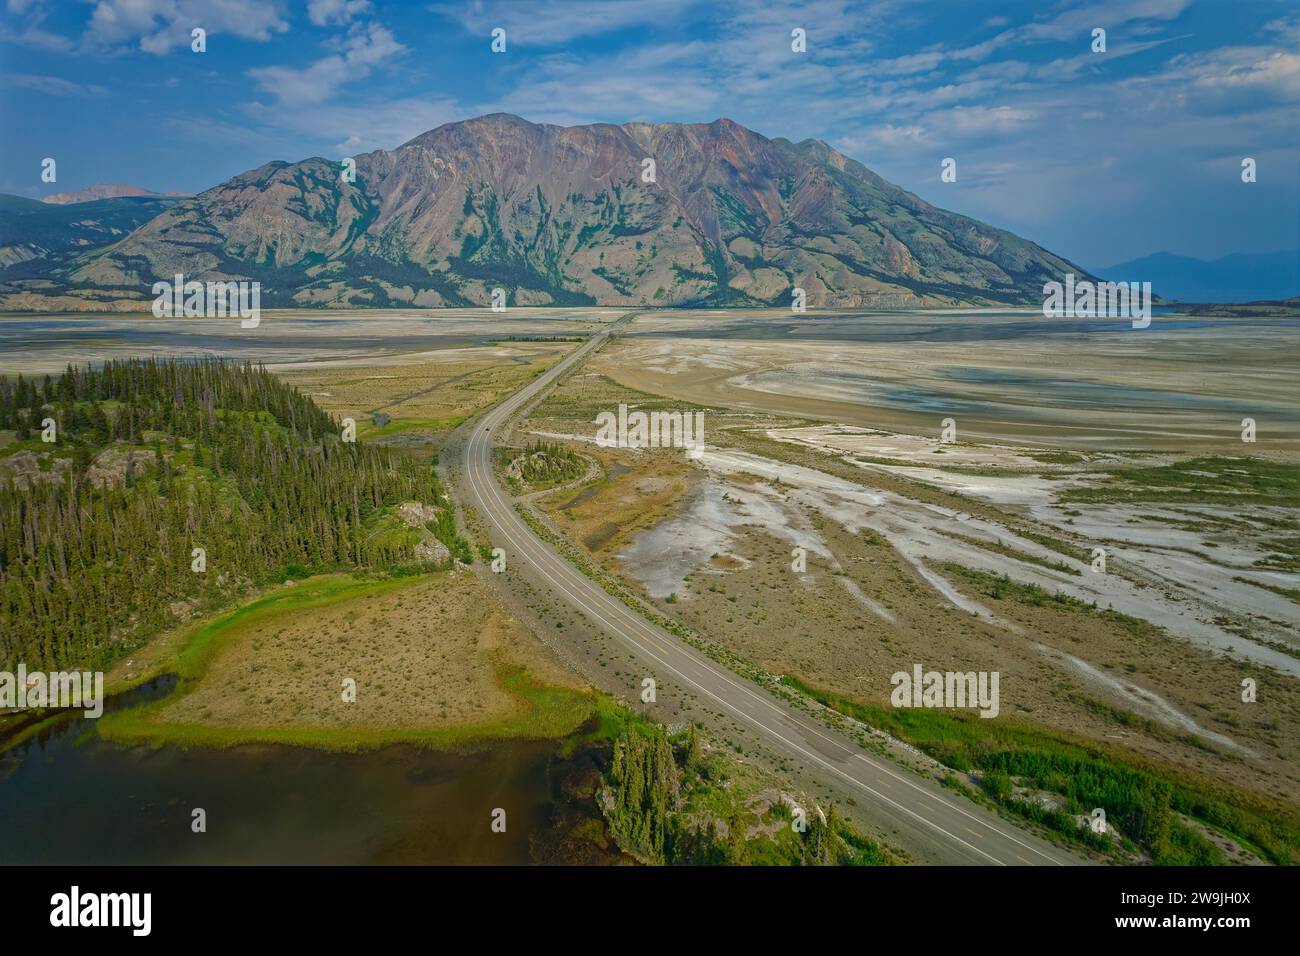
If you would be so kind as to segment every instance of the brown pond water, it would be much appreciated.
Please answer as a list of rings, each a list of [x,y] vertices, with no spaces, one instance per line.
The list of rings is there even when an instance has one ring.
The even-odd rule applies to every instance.
[[[602,830],[590,793],[598,771],[590,751],[566,760],[558,755],[556,742],[516,742],[468,754],[442,753],[401,745],[351,755],[282,746],[249,746],[224,749],[122,747],[99,739],[92,722],[78,715],[0,753],[0,864],[498,864],[619,862],[617,850],[602,848]],[[163,680],[109,702],[112,707],[131,706],[168,692],[171,682]],[[206,810],[207,832],[191,832],[192,809]],[[493,809],[506,810],[506,833],[491,832]]]

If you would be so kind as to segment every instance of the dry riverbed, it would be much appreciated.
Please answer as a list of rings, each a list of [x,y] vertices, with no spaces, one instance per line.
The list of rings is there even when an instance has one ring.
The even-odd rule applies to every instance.
[[[921,662],[927,670],[999,671],[1004,716],[1129,751],[1139,758],[1293,803],[1300,788],[1300,582],[1291,545],[1300,513],[1293,495],[1295,455],[1282,443],[1248,445],[1202,430],[1204,464],[1179,472],[1192,453],[1174,450],[1160,435],[1112,446],[1110,427],[1071,447],[1045,443],[1031,413],[943,444],[938,429],[904,430],[903,419],[857,394],[854,412],[840,420],[844,396],[759,401],[733,378],[758,354],[774,368],[800,358],[805,346],[644,337],[608,348],[519,425],[518,440],[563,440],[602,463],[602,475],[584,485],[534,499],[551,520],[599,564],[629,581],[663,611],[766,670],[867,705],[889,706],[892,674]],[[644,410],[702,408],[706,413],[708,449],[696,460],[670,449],[596,448],[595,415],[621,403]],[[875,351],[840,347],[837,360],[867,365]],[[1227,501],[1218,491],[1248,486],[1252,494]],[[792,571],[796,547],[806,553],[807,571]],[[1255,682],[1257,700],[1242,700],[1244,680]],[[1176,364],[1183,358],[1144,355],[1140,361]],[[1282,401],[1266,380],[1258,394]]]

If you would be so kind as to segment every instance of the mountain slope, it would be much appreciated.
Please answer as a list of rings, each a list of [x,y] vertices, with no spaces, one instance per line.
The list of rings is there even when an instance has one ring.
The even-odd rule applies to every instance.
[[[118,241],[179,200],[154,196],[113,198],[67,204],[54,204],[0,193],[0,266],[6,279],[26,275],[42,274],[61,263],[67,256],[101,249]]]
[[[1263,254],[1236,253],[1213,261],[1162,252],[1098,270],[1098,274],[1115,281],[1145,280],[1151,282],[1155,292],[1165,298],[1197,303],[1240,303],[1265,300],[1282,300],[1300,294],[1300,251],[1294,250]]]
[[[160,193],[130,184],[96,184],[80,190],[50,195],[42,198],[42,202],[52,204],[75,204],[110,198],[133,197],[180,197],[188,194],[174,192]]]
[[[498,114],[438,127],[399,147],[356,157],[356,182],[343,182],[339,164],[318,158],[266,164],[172,207],[106,251],[83,257],[55,277],[66,287],[141,296],[157,277],[260,279],[263,305],[487,305],[496,286],[515,304],[706,305],[785,305],[796,285],[806,290],[808,305],[898,307],[968,303],[1038,304],[1043,282],[1082,269],[1010,233],[931,206],[820,142],[768,139],[724,118],[709,124],[602,124],[563,128]],[[654,183],[642,181],[645,159],[654,159]]]

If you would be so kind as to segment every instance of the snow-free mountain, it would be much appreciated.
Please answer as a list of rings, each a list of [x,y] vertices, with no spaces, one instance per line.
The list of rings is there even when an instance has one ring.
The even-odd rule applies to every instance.
[[[567,127],[532,123],[513,115],[496,114],[437,127],[396,148],[355,156],[355,176],[339,161],[321,158],[269,163],[167,207],[121,239],[14,282],[0,271],[5,292],[32,308],[51,295],[64,308],[78,298],[106,307],[148,297],[152,282],[182,273],[188,279],[248,279],[261,281],[263,306],[486,306],[495,287],[505,289],[509,304],[758,306],[790,304],[795,287],[805,289],[808,306],[892,308],[957,304],[1041,304],[1043,282],[1086,271],[1019,236],[934,206],[818,140],[770,139],[724,118],[707,124],[601,124]]]

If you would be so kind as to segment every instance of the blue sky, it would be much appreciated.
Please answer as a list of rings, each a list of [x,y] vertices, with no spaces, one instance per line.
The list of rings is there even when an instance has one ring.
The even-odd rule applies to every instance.
[[[690,0],[531,0],[386,3],[381,0],[60,0],[4,0],[0,38],[0,191],[36,197],[100,182],[127,182],[159,190],[198,191],[271,159],[333,158],[393,146],[441,123],[501,110],[556,124],[643,121],[707,122],[724,115],[770,137],[820,138],[931,202],[1015,231],[1087,266],[1102,266],[1161,250],[1202,257],[1300,248],[1300,4],[1292,0],[1040,0],[1031,3],[948,0],[697,2]],[[58,184],[40,183],[40,161],[58,159]],[[939,181],[943,158],[957,159],[957,183]],[[190,51],[192,27],[207,29],[207,52]],[[1256,159],[1258,182],[1241,183],[1241,159]],[[807,53],[790,51],[794,28],[807,30]],[[491,53],[491,31],[506,29],[506,53]],[[1106,29],[1107,52],[1092,53],[1092,30]]]

